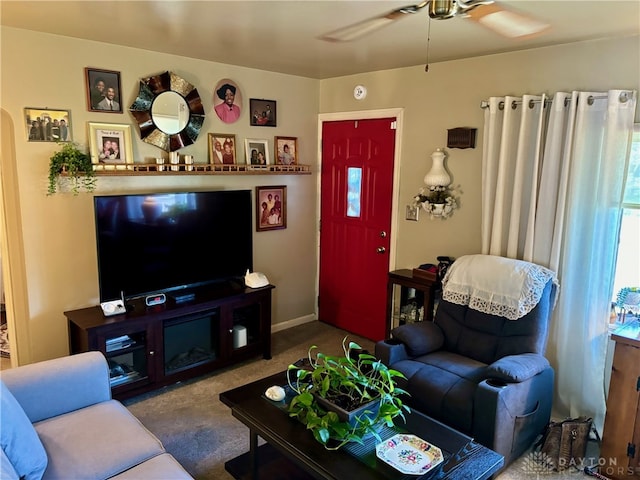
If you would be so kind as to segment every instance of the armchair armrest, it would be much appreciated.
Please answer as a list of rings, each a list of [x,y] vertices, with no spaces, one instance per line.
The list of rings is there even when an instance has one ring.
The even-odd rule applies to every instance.
[[[548,360],[540,354],[530,353],[506,356],[500,359],[488,366],[486,372],[487,378],[494,378],[509,383],[520,383],[533,377],[550,366]]]
[[[400,342],[393,339],[387,339],[376,343],[374,352],[376,358],[382,361],[385,365],[390,366],[398,362],[409,358],[405,346]]]
[[[405,345],[407,353],[410,357],[415,357],[427,354],[440,349],[444,343],[444,335],[440,327],[436,324],[430,321],[424,321],[415,323],[402,325],[393,329],[391,332],[393,339],[399,341]]]
[[[40,362],[11,369],[0,372],[0,377],[22,407],[32,423],[82,408],[111,399],[108,364],[102,353],[94,351]]]

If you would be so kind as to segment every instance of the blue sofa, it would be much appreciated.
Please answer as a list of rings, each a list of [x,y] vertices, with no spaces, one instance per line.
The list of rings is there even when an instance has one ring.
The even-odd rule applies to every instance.
[[[0,453],[0,477],[4,480],[22,479],[99,480],[111,479],[122,480],[179,480],[192,478],[172,456],[168,454],[159,440],[150,432],[119,402],[111,398],[107,360],[99,351],[80,354],[32,364],[0,372],[0,437],[2,449]]]

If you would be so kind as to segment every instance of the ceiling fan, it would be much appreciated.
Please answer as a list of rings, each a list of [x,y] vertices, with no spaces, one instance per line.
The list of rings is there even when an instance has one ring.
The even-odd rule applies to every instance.
[[[375,31],[384,26],[413,14],[419,13],[423,8],[428,8],[429,17],[433,19],[447,19],[458,16],[469,18],[501,35],[511,38],[523,38],[539,34],[548,29],[550,25],[531,17],[505,8],[492,0],[427,0],[414,5],[409,5],[389,12],[333,31],[322,36],[323,40],[335,42],[346,42],[358,39]]]

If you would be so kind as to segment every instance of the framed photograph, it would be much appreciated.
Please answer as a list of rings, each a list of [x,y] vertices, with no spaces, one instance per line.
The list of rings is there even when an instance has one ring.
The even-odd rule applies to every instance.
[[[232,79],[223,79],[218,82],[214,88],[213,103],[215,113],[221,121],[228,124],[233,123],[238,120],[241,114],[242,104],[242,95],[238,86]]]
[[[239,163],[236,153],[236,138],[235,134],[228,134],[208,133],[209,164],[238,164]]]
[[[245,139],[245,156],[247,164],[256,167],[262,167],[271,164],[269,154],[268,145],[268,141],[263,139]]]
[[[419,217],[419,209],[417,206],[413,205],[407,205],[406,208],[406,220],[414,221],[418,221]]]
[[[134,162],[132,150],[131,125],[100,123],[89,123],[89,124],[90,149],[91,159],[95,169],[126,169],[128,164],[133,164]]]
[[[121,89],[120,72],[86,67],[85,74],[87,105],[89,111],[105,113],[123,113],[121,98]]]
[[[25,108],[24,111],[27,137],[29,142],[68,142],[72,141],[72,134],[70,116],[70,110],[65,110],[42,108]]]
[[[286,228],[286,186],[266,186],[262,187],[256,187],[256,231],[264,231]]]
[[[297,147],[297,137],[282,137],[276,136],[274,139],[274,145],[276,164],[281,165],[294,165],[298,164]]]
[[[261,99],[250,99],[250,124],[253,126],[261,126],[276,127],[277,125],[276,101]]]

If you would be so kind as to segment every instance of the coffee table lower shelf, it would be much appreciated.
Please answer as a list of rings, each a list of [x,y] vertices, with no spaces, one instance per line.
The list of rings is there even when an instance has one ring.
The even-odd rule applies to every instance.
[[[302,470],[289,460],[270,444],[262,444],[258,449],[258,468],[260,472],[260,480],[311,480],[314,478]],[[225,470],[237,480],[252,480],[250,468],[251,463],[250,452],[248,452],[225,462]]]

